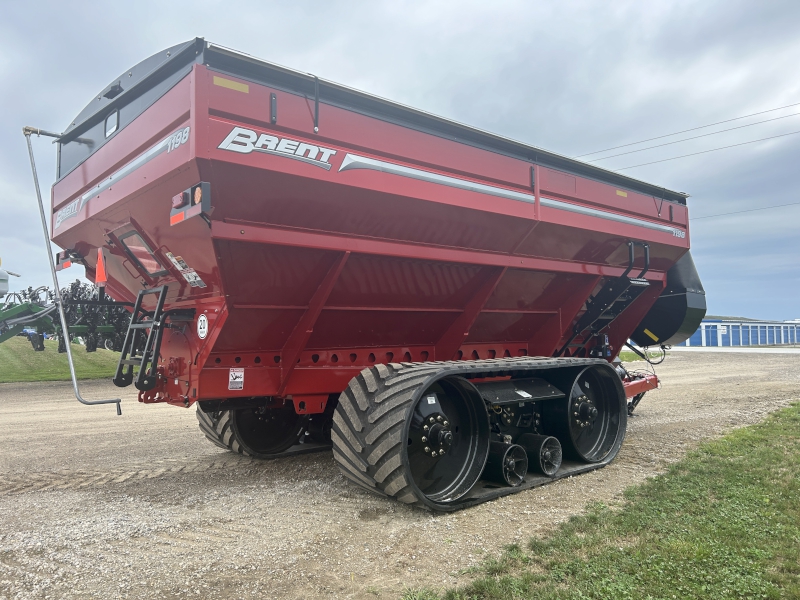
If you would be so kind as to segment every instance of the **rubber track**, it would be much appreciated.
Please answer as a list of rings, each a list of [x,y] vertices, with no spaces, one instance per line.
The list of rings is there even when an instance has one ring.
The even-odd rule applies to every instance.
[[[411,482],[402,464],[404,443],[402,436],[407,414],[413,407],[414,397],[418,387],[440,374],[480,377],[511,375],[552,368],[605,363],[602,359],[542,358],[521,357],[486,360],[379,364],[361,371],[341,394],[334,414],[332,435],[334,456],[343,474],[357,485],[372,492],[391,497],[410,505],[427,506]]]
[[[197,406],[196,413],[200,429],[208,440],[221,448],[243,455],[252,456],[237,441],[232,429],[231,411],[221,411],[214,413],[206,413]]]

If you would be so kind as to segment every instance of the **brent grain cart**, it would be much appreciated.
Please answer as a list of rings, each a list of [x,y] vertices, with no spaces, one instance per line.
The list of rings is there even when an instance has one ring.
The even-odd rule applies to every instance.
[[[139,402],[195,406],[201,429],[213,444],[260,459],[330,448],[344,475],[361,487],[419,506],[448,511],[608,464],[618,452],[627,428],[627,400],[657,386],[656,377],[630,376],[610,364],[629,338],[646,347],[682,341],[695,330],[706,310],[703,292],[689,253],[687,196],[475,129],[197,39],[165,50],[126,70],[97,95],[58,138],[58,179],[52,190],[52,239],[64,249],[58,261],[80,262],[112,299],[135,305],[114,383],[137,386]]]

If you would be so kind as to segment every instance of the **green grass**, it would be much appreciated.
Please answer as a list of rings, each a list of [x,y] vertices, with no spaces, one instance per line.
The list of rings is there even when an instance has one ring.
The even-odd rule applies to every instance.
[[[476,569],[477,578],[461,588],[440,592],[429,590],[407,591],[404,600],[446,600],[530,598],[543,599],[591,598],[595,599],[800,598],[800,403],[769,416],[765,422],[733,432],[719,440],[705,444],[660,476],[627,490],[622,505],[614,508],[595,503],[583,515],[572,518],[547,539],[532,539],[528,547],[509,546],[501,556],[486,561]]]
[[[643,359],[632,351],[620,351],[619,357],[622,362],[627,362],[642,361]],[[647,356],[652,359],[660,359],[663,353],[659,350],[654,351],[648,351]]]
[[[25,337],[14,337],[0,344],[0,383],[43,381],[56,381],[69,380],[70,376],[66,353],[59,355],[57,341],[45,340],[45,352],[35,352]],[[120,354],[99,348],[95,353],[87,353],[82,345],[73,344],[71,347],[78,379],[87,379],[109,378],[114,375],[119,355]]]

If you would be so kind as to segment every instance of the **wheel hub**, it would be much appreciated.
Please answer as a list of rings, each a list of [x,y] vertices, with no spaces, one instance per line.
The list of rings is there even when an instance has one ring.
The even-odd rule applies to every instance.
[[[591,426],[597,418],[599,414],[598,410],[594,405],[591,399],[584,395],[579,397],[574,401],[573,416],[575,417],[576,423],[580,428]]]
[[[453,433],[450,428],[450,422],[445,414],[441,413],[436,413],[426,418],[421,440],[425,445],[424,451],[434,457],[443,456],[450,448],[453,442]]]

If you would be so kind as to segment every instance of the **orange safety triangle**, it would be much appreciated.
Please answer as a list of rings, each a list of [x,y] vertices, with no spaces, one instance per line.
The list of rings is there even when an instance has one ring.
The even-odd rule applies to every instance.
[[[97,262],[95,276],[95,285],[102,287],[107,283],[107,273],[103,249],[102,248],[98,248]]]

